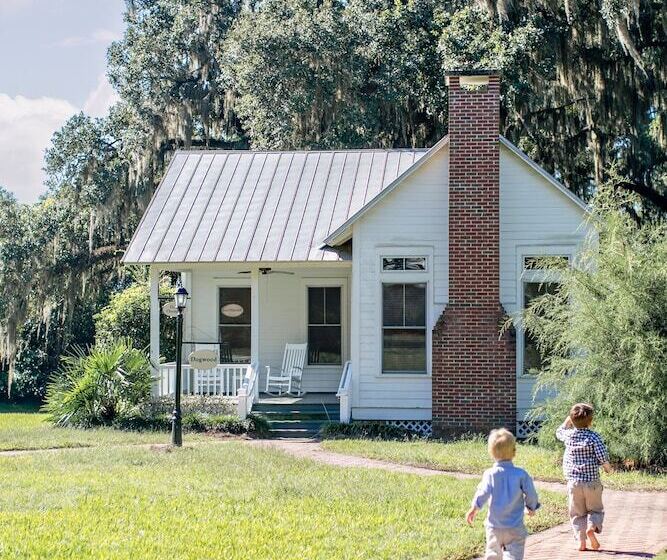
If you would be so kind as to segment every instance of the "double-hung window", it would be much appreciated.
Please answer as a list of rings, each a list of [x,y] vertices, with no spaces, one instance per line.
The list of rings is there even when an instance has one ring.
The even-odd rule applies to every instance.
[[[522,288],[523,298],[522,304],[524,310],[528,308],[533,300],[545,294],[553,294],[558,290],[557,269],[569,265],[569,256],[523,256]],[[544,364],[544,356],[537,344],[536,338],[529,332],[522,331],[522,361],[521,374],[530,375],[541,369]]]
[[[426,319],[427,283],[410,283],[382,283],[382,373],[405,374],[425,374],[427,370],[427,342]]]
[[[308,287],[308,365],[340,365],[342,361],[342,351],[341,296],[341,287]]]

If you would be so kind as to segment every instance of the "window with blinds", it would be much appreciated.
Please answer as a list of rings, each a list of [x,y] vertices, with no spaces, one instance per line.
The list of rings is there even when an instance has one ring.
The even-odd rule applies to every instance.
[[[382,283],[382,373],[408,373],[423,374],[427,372],[426,293],[426,283]]]

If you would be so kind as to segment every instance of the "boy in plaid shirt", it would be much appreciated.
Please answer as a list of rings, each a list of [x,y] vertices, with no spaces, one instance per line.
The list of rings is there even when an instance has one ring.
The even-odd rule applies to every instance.
[[[569,514],[575,537],[579,542],[579,551],[587,550],[587,536],[593,550],[601,548],[595,534],[602,531],[604,512],[602,501],[602,486],[599,473],[600,465],[608,473],[612,472],[607,450],[600,436],[590,429],[593,418],[593,407],[585,403],[579,403],[574,405],[565,421],[556,432],[556,437],[565,443],[565,450],[563,458],[563,470],[567,481]]]

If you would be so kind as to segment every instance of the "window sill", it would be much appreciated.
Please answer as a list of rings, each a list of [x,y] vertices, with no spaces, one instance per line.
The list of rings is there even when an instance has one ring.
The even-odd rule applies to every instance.
[[[375,375],[376,378],[393,379],[405,379],[426,378],[430,378],[431,376],[430,372],[414,373],[405,373],[397,372],[395,373],[383,372]]]

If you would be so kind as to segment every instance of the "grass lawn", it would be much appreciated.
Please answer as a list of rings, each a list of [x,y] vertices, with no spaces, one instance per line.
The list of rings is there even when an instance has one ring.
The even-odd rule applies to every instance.
[[[394,462],[443,470],[480,474],[491,464],[487,451],[486,442],[480,439],[444,443],[424,440],[410,442],[355,440],[325,440],[321,446],[330,451],[386,460]],[[537,480],[563,482],[560,453],[532,445],[519,445],[514,463],[524,468]],[[652,474],[642,471],[624,471],[609,475],[602,474],[603,484],[609,488],[629,490],[667,490],[667,475]]]
[[[0,405],[0,451],[52,448],[81,447],[107,445],[150,443],[169,443],[169,434],[152,432],[129,432],[103,428],[92,430],[81,430],[65,428],[57,428],[46,421],[46,415],[38,412],[37,406],[4,404]],[[205,436],[197,434],[190,434],[187,439],[194,440],[202,440]]]
[[[462,521],[476,482],[440,477],[434,478],[365,469],[342,469],[293,458],[274,450],[252,448],[240,442],[228,441],[192,446],[169,452],[142,447],[110,447],[62,450],[0,458],[0,558],[119,559],[288,559],[469,559],[481,552],[484,540],[481,518],[472,529]],[[560,523],[565,518],[564,496],[542,492],[543,510],[528,522],[532,530]]]

